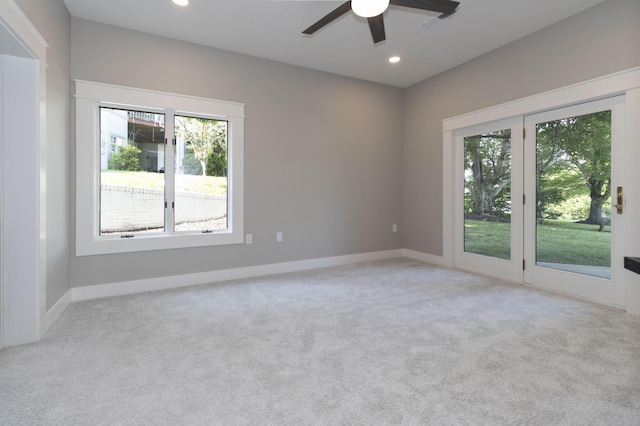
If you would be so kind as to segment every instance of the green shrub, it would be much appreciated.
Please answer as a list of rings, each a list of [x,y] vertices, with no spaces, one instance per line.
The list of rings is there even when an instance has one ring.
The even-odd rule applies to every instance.
[[[213,152],[207,157],[206,166],[206,173],[208,176],[227,177],[227,153],[226,146],[221,146],[219,145],[214,147]]]
[[[192,150],[188,148],[182,161],[182,166],[184,174],[193,175],[202,175],[202,166],[199,160],[196,159]]]
[[[141,170],[138,157],[142,151],[134,145],[121,145],[117,146],[116,151],[110,157],[108,163],[108,168],[112,170],[137,171]]]

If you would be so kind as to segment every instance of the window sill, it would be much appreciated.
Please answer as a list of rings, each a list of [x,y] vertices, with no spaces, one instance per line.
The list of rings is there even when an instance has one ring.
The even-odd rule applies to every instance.
[[[244,242],[241,234],[227,231],[202,234],[157,234],[145,235],[137,234],[133,237],[129,238],[120,238],[120,236],[108,237],[97,237],[85,240],[78,238],[76,242],[76,255],[80,256],[110,254],[172,249],[239,244]]]

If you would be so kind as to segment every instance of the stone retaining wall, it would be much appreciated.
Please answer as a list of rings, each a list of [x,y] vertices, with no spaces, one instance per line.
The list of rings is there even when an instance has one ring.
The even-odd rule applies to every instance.
[[[114,232],[152,228],[162,228],[164,224],[164,191],[159,189],[136,188],[107,185],[101,185],[101,205],[109,208],[101,210],[101,232]],[[223,195],[209,195],[186,192],[177,192],[175,199],[176,205],[175,210],[177,223],[206,221],[226,216],[227,208],[227,197]]]

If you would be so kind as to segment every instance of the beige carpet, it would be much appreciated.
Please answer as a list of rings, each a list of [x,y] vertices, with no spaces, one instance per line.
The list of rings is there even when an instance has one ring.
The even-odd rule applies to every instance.
[[[72,304],[40,343],[5,349],[0,355],[0,425],[210,425],[373,425],[377,424],[436,425],[640,425],[640,320],[613,309],[496,280],[404,259],[382,261]]]

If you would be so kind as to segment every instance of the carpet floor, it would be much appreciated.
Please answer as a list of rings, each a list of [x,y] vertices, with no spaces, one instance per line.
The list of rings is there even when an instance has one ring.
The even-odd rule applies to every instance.
[[[473,274],[401,258],[156,292],[73,303],[41,342],[9,348],[0,353],[0,425],[408,425],[640,425],[640,319],[614,309]]]

